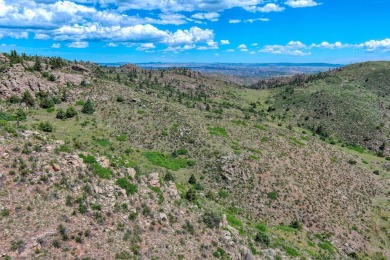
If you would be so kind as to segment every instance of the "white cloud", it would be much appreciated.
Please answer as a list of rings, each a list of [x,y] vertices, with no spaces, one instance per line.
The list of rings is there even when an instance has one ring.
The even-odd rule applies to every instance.
[[[104,46],[109,47],[117,47],[118,45],[114,43],[111,42],[106,45]]]
[[[258,43],[252,43],[251,46],[258,46]]]
[[[207,46],[201,46],[196,49],[200,50],[204,50],[219,49],[218,44],[218,43],[213,40],[209,40],[205,43],[207,43]]]
[[[242,50],[243,49],[247,49],[247,46],[244,44],[242,44],[237,47],[237,48]]]
[[[222,45],[229,45],[230,44],[229,40],[221,40],[220,43]]]
[[[50,36],[46,34],[42,34],[38,33],[39,34],[35,34],[34,39],[42,40],[46,40],[50,39]]]
[[[372,52],[376,50],[389,51],[390,51],[390,38],[385,38],[387,39],[379,40],[371,40],[361,44],[356,45],[356,47],[358,47],[366,49],[367,52]]]
[[[136,50],[140,51],[144,51],[156,48],[156,46],[152,43],[143,43],[145,44],[141,44]]]
[[[193,27],[188,30],[177,30],[176,32],[172,33],[168,33],[163,41],[164,43],[175,46],[176,45],[191,44],[203,42],[207,42],[213,39],[214,35],[213,31],[208,29],[204,29],[204,30],[198,27]]]
[[[267,45],[262,48],[259,52],[283,55],[300,56],[310,55],[312,53],[302,51],[302,49],[307,49],[306,45],[299,41],[291,41],[285,45]]]
[[[285,8],[273,3],[267,3],[265,6],[256,8],[256,11],[265,12],[263,13],[276,12],[280,12],[284,10],[285,10]]]
[[[220,14],[215,12],[210,12],[212,13],[197,13],[191,16],[191,18],[196,19],[203,20],[207,20],[214,21],[212,22],[218,21]]]
[[[325,41],[319,44],[312,44],[311,43],[310,48],[316,48],[333,49],[338,49],[351,47],[353,45],[347,44],[342,44],[341,42],[329,43]]]
[[[53,43],[55,44],[52,44],[51,48],[60,48],[61,46],[61,44],[57,43]]]
[[[319,5],[319,4],[312,0],[289,0],[285,2],[285,4],[293,8],[311,7]]]
[[[235,50],[233,49],[230,49],[226,50],[226,52],[235,52]]]
[[[251,52],[248,53],[252,55],[256,54],[256,52],[255,51],[251,51]]]
[[[69,48],[87,48],[89,46],[88,42],[84,42],[76,41],[77,42],[73,42],[69,44],[68,45]]]
[[[242,22],[240,21],[242,20],[234,19],[230,19],[229,22],[229,23],[233,24]]]

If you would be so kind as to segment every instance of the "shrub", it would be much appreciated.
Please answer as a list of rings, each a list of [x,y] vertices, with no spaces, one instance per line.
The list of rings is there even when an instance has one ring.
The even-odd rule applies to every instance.
[[[41,122],[38,126],[39,130],[43,131],[44,132],[52,132],[54,129],[53,125],[49,122]]]
[[[70,106],[72,107],[68,107],[66,111],[66,117],[68,118],[72,118],[76,116],[78,114],[74,107]]]
[[[92,101],[89,98],[85,104],[84,104],[82,109],[82,113],[89,114],[93,114],[95,111],[94,105]]]
[[[29,91],[26,91],[23,93],[22,102],[26,104],[27,106],[32,107],[35,105],[35,100],[31,95]]]
[[[41,98],[40,107],[45,109],[50,108],[54,106],[54,102],[53,99],[49,98],[50,97],[46,97],[42,99]]]
[[[192,201],[190,202],[196,201],[197,197],[196,191],[192,186],[187,192],[185,197],[186,197],[187,200]]]
[[[16,95],[11,95],[11,96],[8,101],[13,104],[16,104],[21,102],[22,100],[21,98]]]
[[[66,112],[61,108],[59,109],[58,109],[56,117],[58,119],[65,120],[67,117]]]
[[[204,213],[202,219],[206,226],[210,228],[215,228],[219,227],[220,224],[222,220],[222,216],[218,213],[212,211],[208,211]]]
[[[127,194],[130,195],[135,194],[138,190],[136,185],[129,182],[124,178],[121,178],[116,181],[116,184],[123,189],[125,189]]]
[[[268,195],[268,199],[269,198],[272,200],[276,200],[278,196],[277,192],[273,191],[271,192],[270,192],[266,195]]]
[[[150,152],[145,152],[144,155],[152,164],[157,165],[163,167],[167,169],[176,171],[180,169],[181,168],[187,168],[189,165],[190,160],[188,160],[184,158],[175,158],[171,155],[170,154],[166,155],[158,152],[154,152],[152,151]]]
[[[225,189],[220,189],[218,193],[219,197],[223,198],[227,198],[229,195],[228,191],[224,190]]]
[[[292,220],[289,226],[290,226],[290,227],[298,230],[302,230],[302,224],[301,222],[297,220],[293,220],[293,222]]]
[[[118,96],[116,100],[118,102],[124,102],[124,100],[123,96]]]
[[[255,241],[264,245],[268,246],[270,243],[270,239],[268,235],[264,232],[261,232],[261,231],[256,234]]]
[[[170,181],[174,181],[175,180],[175,176],[170,172],[168,170],[164,177],[164,181],[168,181],[166,182]]]
[[[196,178],[193,173],[192,175],[191,173],[191,175],[188,181],[189,184],[196,184],[197,182]]]

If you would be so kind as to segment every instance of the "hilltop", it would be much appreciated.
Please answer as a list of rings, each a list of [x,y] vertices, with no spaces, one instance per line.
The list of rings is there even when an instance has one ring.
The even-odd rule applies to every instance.
[[[346,141],[333,143],[328,140],[345,131],[335,123],[333,132],[325,138],[321,131],[313,131],[300,120],[314,101],[302,108],[296,99],[312,100],[317,91],[339,93],[324,86],[327,81],[349,85],[345,78],[365,83],[364,91],[377,95],[370,101],[386,100],[388,91],[382,83],[387,76],[388,63],[359,64],[306,78],[302,84],[288,81],[274,88],[258,89],[244,88],[220,77],[210,76],[185,68],[150,70],[128,64],[118,67],[104,67],[92,63],[68,61],[58,58],[24,56],[13,53],[0,56],[0,157],[0,230],[0,255],[10,258],[92,259],[104,257],[110,259],[210,259],[342,259],[347,258],[380,259],[390,258],[389,230],[390,226],[389,177],[390,165],[386,158],[365,150],[356,152],[356,146],[345,145]],[[354,118],[347,114],[342,118],[352,125]],[[365,73],[359,68],[384,67]],[[369,114],[362,114],[362,123],[370,122]],[[336,96],[320,95],[321,100],[332,99]],[[382,120],[388,128],[388,120],[383,116]],[[353,135],[364,139],[360,131]],[[348,136],[339,135],[339,140],[345,140]]]

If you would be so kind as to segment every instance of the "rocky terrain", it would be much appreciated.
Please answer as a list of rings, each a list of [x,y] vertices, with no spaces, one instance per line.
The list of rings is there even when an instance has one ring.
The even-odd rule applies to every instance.
[[[301,115],[292,116],[289,111],[300,109],[293,95],[304,90],[309,93],[317,91],[325,80],[321,75],[305,79],[303,85],[287,81],[274,88],[256,89],[244,88],[219,77],[212,77],[184,68],[148,70],[131,65],[116,67],[103,67],[90,63],[65,61],[59,58],[32,57],[13,53],[0,55],[0,235],[0,256],[7,259],[290,259],[390,259],[390,164],[386,157],[387,146],[382,154],[348,144],[341,137],[335,142],[337,131],[327,137],[301,123]],[[339,80],[373,77],[369,72],[363,76],[353,68],[328,72]],[[365,83],[368,88],[377,91],[378,87],[386,97],[389,89],[381,85]],[[286,88],[295,90],[284,99]],[[384,124],[388,124],[388,117],[383,117]]]

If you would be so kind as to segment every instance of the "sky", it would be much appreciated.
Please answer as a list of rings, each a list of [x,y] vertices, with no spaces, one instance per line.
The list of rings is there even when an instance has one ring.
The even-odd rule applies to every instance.
[[[12,50],[31,55],[58,56],[68,59],[98,62],[129,62],[133,63],[154,62],[210,62],[247,63],[292,62],[322,62],[344,64],[372,60],[390,60],[390,0],[185,0],[82,0],[64,1],[42,0],[0,0],[0,52],[8,52]]]

